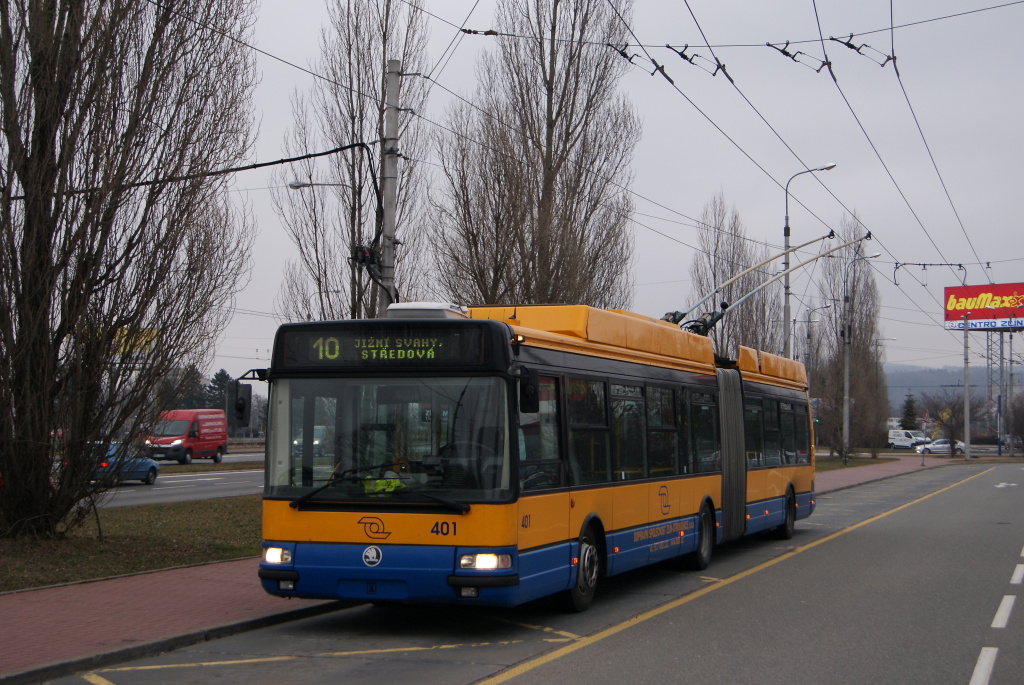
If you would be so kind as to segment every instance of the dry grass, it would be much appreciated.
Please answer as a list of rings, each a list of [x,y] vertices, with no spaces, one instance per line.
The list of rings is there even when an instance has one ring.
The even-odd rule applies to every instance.
[[[161,569],[197,563],[260,555],[260,495],[246,496],[175,503],[99,509],[103,538],[99,538],[94,517],[63,540],[0,540],[0,591],[24,589]]]

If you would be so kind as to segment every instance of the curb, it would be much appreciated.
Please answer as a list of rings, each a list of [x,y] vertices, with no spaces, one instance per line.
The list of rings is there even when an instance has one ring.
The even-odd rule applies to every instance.
[[[357,604],[345,601],[330,601],[317,605],[195,631],[142,644],[20,671],[0,676],[0,685],[27,685],[70,676],[82,671],[89,671],[102,668],[108,665],[153,656],[165,652],[234,635],[240,633],[292,621],[317,616]]]

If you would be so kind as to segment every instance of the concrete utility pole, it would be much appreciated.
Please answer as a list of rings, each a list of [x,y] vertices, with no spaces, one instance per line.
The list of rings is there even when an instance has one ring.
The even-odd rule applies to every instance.
[[[969,353],[969,313],[963,316],[964,326],[964,436],[965,451],[964,452],[965,460],[970,460],[970,414]],[[951,456],[955,455],[955,440],[950,451]]]
[[[382,152],[381,192],[383,209],[383,221],[380,250],[381,287],[378,293],[378,318],[386,316],[387,306],[396,300],[394,280],[396,220],[397,206],[398,122],[401,64],[400,60],[388,60],[385,89],[384,138]]]

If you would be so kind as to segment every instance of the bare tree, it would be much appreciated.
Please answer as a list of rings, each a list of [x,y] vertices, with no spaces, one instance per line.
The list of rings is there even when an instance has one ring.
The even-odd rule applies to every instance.
[[[271,191],[275,208],[300,255],[287,264],[276,310],[286,319],[370,317],[377,315],[377,293],[366,270],[350,259],[358,246],[370,247],[380,232],[379,171],[384,152],[380,144],[372,155],[361,147],[330,158],[328,170],[318,172],[314,160],[296,164],[276,175],[277,187]],[[427,34],[422,10],[414,4],[395,0],[334,0],[328,4],[330,23],[321,33],[321,56],[314,69],[324,77],[316,81],[310,96],[294,94],[292,104],[294,124],[284,143],[290,157],[361,142],[375,143],[384,139],[385,82],[388,59],[400,59],[404,73],[424,72]],[[396,262],[396,286],[405,299],[414,298],[423,279],[425,255],[422,231],[415,230],[420,222],[424,182],[416,161],[423,136],[418,118],[405,115],[399,131],[400,148],[405,156],[398,177],[397,235],[403,245]],[[401,91],[402,108],[421,112],[427,97],[426,81],[411,76],[402,78]],[[296,191],[285,187],[294,181],[312,184]]]
[[[862,243],[858,242],[823,260],[819,285],[821,299],[835,304],[832,308],[820,310],[821,321],[817,328],[822,333],[816,351],[818,363],[815,369],[813,395],[827,400],[819,413],[819,437],[838,452],[842,445],[842,410],[847,389],[845,378],[845,354],[849,352],[850,445],[880,447],[885,441],[885,421],[889,413],[888,392],[880,357],[878,320],[880,300],[870,265],[862,256]],[[840,234],[851,235],[859,224],[854,217],[843,217]]]
[[[951,388],[947,387],[934,392],[922,392],[921,407],[934,417],[943,436],[951,441],[964,441],[964,388]],[[983,419],[987,413],[987,399],[978,393],[971,393],[968,402],[971,424]]]
[[[641,126],[629,102],[615,90],[627,64],[612,47],[627,41],[630,0],[502,0],[497,7],[497,51],[485,55],[478,64],[478,88],[472,104],[460,103],[450,110],[448,128],[459,133],[439,139],[438,150],[444,170],[434,205],[432,230],[441,296],[466,303],[581,303],[602,307],[627,306],[631,290],[629,265],[632,240],[628,228],[633,205],[626,189],[631,179],[630,164]]]
[[[243,45],[250,33],[255,3],[248,0],[181,0],[171,4],[113,0],[105,2],[42,2],[11,0],[0,4],[0,93],[4,129],[0,135],[0,401],[4,418],[0,431],[0,536],[55,536],[81,520],[106,486],[91,482],[92,468],[116,435],[133,436],[160,405],[159,382],[182,368],[205,367],[247,271],[252,222],[227,200],[228,175],[209,175],[240,161],[251,147],[251,91],[256,78],[252,52]]]
[[[701,298],[714,292],[716,288],[769,256],[768,247],[750,241],[736,210],[728,211],[723,193],[719,192],[703,207],[698,226],[699,250],[695,253],[690,272],[694,291],[692,305]],[[782,328],[781,286],[776,282],[758,290],[734,309],[729,310],[709,334],[719,355],[735,357],[739,344],[781,354]],[[695,318],[704,312],[717,310],[722,303],[733,303],[762,285],[774,275],[768,266],[746,274],[729,284],[696,311],[690,313],[690,318]]]

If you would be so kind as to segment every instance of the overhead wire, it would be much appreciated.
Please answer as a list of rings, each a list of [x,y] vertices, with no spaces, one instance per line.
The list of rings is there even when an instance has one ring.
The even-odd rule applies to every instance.
[[[710,123],[731,143],[745,155],[757,167],[764,173],[770,177],[771,179],[771,175],[759,164],[740,146],[704,112],[684,93],[674,84],[665,72],[663,66],[659,65],[655,59],[648,53],[645,46],[636,38],[635,33],[634,35],[631,28],[629,32],[633,35],[633,39],[637,41],[637,46],[642,48],[647,56],[648,60],[655,66],[655,73],[659,71],[686,100]],[[892,21],[890,21],[890,26],[887,30],[891,31],[895,28],[899,28],[927,23],[940,20],[962,16],[969,14],[972,14],[1007,7],[1024,3],[1024,0],[1020,0],[1016,2],[1005,3],[1000,5],[972,10],[943,16],[914,22],[911,22],[897,26],[894,26]],[[333,82],[332,80],[327,78],[322,75],[283,59],[248,44],[248,47],[259,53],[293,68],[297,69],[310,75],[316,78],[322,79],[326,81]],[[513,34],[505,34],[490,30],[485,32],[469,30],[465,30],[465,23],[468,22],[469,16],[464,21],[462,26],[457,26],[443,19],[424,10],[425,13],[430,16],[445,22],[454,27],[458,29],[460,34],[482,34],[492,36],[499,35],[511,38],[515,38],[520,37]],[[688,217],[680,212],[648,198],[627,188],[626,190],[634,195],[639,198],[654,205],[662,208],[672,213],[683,217],[692,221],[697,221],[689,217]],[[417,114],[417,116],[421,116],[426,122],[432,125],[437,126],[447,131],[456,135],[461,135],[457,132],[456,132],[449,128],[443,126],[427,118]],[[345,88],[364,97],[372,99],[375,101],[379,98],[362,93],[344,84],[335,84],[340,87]],[[473,141],[472,139],[465,136],[461,136],[477,144],[483,144],[478,141]],[[432,82],[436,84],[438,83],[432,76],[428,75]],[[415,5],[407,0],[402,1],[415,7],[419,7]],[[869,33],[873,33],[876,31],[871,31],[858,34],[856,35],[866,35]],[[826,226],[828,224],[819,218],[820,217],[814,216]],[[155,0],[148,0],[151,2],[159,6],[159,3]],[[647,226],[644,226],[638,222],[638,224],[650,230],[655,230]],[[717,56],[715,56],[715,60],[717,64],[721,64],[721,62],[717,60]],[[819,41],[822,40],[820,33],[820,24],[819,27]],[[919,311],[926,311],[918,305]],[[847,99],[847,104],[850,108],[852,113],[852,109]],[[666,235],[656,231],[655,232],[661,235]],[[851,212],[849,213],[853,216],[857,216]],[[242,41],[236,41],[244,44],[246,44]],[[823,50],[824,49],[823,40],[822,43]],[[447,89],[446,88],[449,93],[453,92]],[[708,42],[705,38],[705,43],[709,43]],[[689,10],[689,5],[687,2],[687,6]],[[742,92],[737,89],[741,94],[742,96]],[[447,65],[447,61],[443,64]],[[728,78],[728,74],[726,71],[726,75]],[[908,97],[908,105],[910,104]],[[471,15],[473,10],[472,9],[470,13]],[[729,79],[732,82],[731,76]],[[766,125],[769,122],[765,121]],[[476,7],[474,4],[474,11]],[[710,50],[710,43],[708,46]],[[449,54],[449,61],[451,56]],[[435,63],[435,69],[437,66]],[[735,85],[734,81],[733,83],[734,87]],[[676,241],[685,244],[680,241]],[[913,302],[912,298],[910,302]],[[582,42],[580,41],[574,41],[577,42]],[[760,242],[758,241],[752,241],[755,242]],[[233,38],[232,38],[234,40],[238,40]],[[439,60],[438,64],[441,62]],[[844,100],[846,99],[844,95]],[[843,204],[840,202],[841,206]],[[813,215],[813,212],[810,213]],[[838,82],[836,85],[838,86]],[[745,95],[744,98],[746,100]],[[691,14],[692,16],[692,9]],[[916,114],[915,119],[916,121]],[[902,81],[901,84],[902,87]],[[877,156],[877,150],[876,153]]]
[[[933,154],[927,139],[921,126],[919,118],[911,102],[896,61],[895,40],[895,29],[890,28],[890,33],[891,56],[893,64],[893,70],[907,105],[930,161],[953,213],[968,244],[976,259],[982,262],[962,220]],[[894,24],[893,7],[893,2],[890,0],[890,26]],[[993,282],[989,276],[989,283]]]

